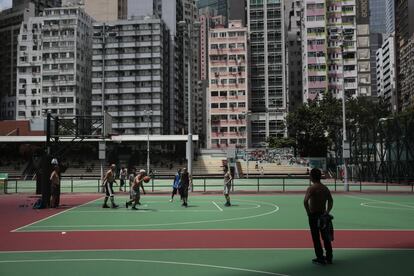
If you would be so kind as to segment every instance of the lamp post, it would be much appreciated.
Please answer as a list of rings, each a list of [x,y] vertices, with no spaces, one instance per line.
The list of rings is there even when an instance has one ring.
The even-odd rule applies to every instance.
[[[101,38],[102,40],[102,68],[101,75],[102,73],[101,88],[101,110],[103,118],[105,118],[104,111],[105,113],[105,70],[106,40],[107,36],[105,23],[103,23],[102,26]],[[101,166],[100,170],[101,174],[101,180],[103,183],[104,175],[104,163],[106,156],[102,156],[100,164]],[[105,139],[104,139],[101,146],[104,153],[105,151],[106,153],[106,144]],[[105,133],[105,122],[104,120],[102,127],[102,137]]]
[[[348,176],[347,167],[347,160],[349,153],[349,146],[347,141],[346,126],[346,108],[345,104],[346,100],[344,76],[345,76],[344,72],[344,45],[343,28],[340,35],[341,49],[342,73],[342,115],[343,133],[342,154],[344,169],[343,167],[344,177],[344,189],[347,193],[349,190]]]
[[[149,174],[150,166],[150,143],[149,136],[150,120],[149,116],[152,115],[152,110],[144,110],[144,112],[147,118],[147,174]]]
[[[102,137],[106,134],[105,125],[106,125],[105,118],[105,75],[106,53],[106,48],[107,38],[110,37],[117,37],[117,34],[114,32],[107,32],[107,28],[109,28],[113,27],[113,26],[103,23],[102,25],[102,29],[100,35],[102,42],[102,68],[101,72],[102,76],[101,83],[101,109],[103,121],[102,128]],[[106,142],[104,138],[101,144],[101,142],[100,141],[99,150],[102,154],[99,159],[101,160],[101,178],[103,181],[104,175],[104,163],[106,156],[105,157],[106,147]],[[98,32],[96,37],[100,37]]]
[[[192,135],[192,79],[191,75],[192,53],[193,49],[192,49],[191,44],[188,51],[188,57],[187,80],[187,84],[188,88],[187,92],[188,106],[188,128],[187,151],[187,169],[190,176],[192,175],[192,165],[193,147],[192,140],[193,142]],[[184,33],[187,26],[187,34],[190,45],[192,41],[192,32],[200,27],[200,22],[197,21],[191,24],[184,21],[179,21],[178,26],[184,29]],[[183,39],[183,60],[185,60],[185,53],[186,51],[185,42]],[[183,78],[184,82],[183,86],[185,87],[185,78]]]
[[[242,114],[244,114],[245,118],[246,126],[246,135],[245,150],[246,168],[246,178],[249,178],[249,163],[248,146],[249,146],[248,139],[248,132],[249,134],[248,127],[249,125],[248,120],[249,116],[250,118],[251,112],[252,111],[243,111]]]

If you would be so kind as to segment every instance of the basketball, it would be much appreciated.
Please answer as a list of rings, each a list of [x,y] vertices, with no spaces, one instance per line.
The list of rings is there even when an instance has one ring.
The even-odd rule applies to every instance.
[[[146,184],[147,183],[152,179],[148,176],[145,176],[143,180]]]

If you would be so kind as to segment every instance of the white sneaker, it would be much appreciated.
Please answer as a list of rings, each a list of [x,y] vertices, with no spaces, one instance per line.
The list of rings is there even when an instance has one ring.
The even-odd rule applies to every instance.
[[[170,199],[169,202],[173,202],[173,199]]]

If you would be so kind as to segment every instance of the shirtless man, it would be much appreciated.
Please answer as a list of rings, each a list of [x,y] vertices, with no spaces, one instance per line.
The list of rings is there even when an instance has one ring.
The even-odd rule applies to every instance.
[[[102,208],[110,208],[107,204],[108,198],[110,198],[111,202],[111,206],[112,208],[116,208],[119,206],[115,204],[114,199],[113,183],[115,182],[116,184],[115,177],[115,173],[116,165],[114,164],[113,163],[108,171],[107,171],[103,180],[103,185],[105,188],[105,192],[106,194],[104,202]]]
[[[131,209],[136,210],[137,210],[136,206],[137,204],[140,205],[140,189],[141,187],[144,194],[146,193],[143,186],[143,180],[145,176],[146,171],[144,170],[140,170],[138,175],[135,177],[134,182],[131,188],[132,188],[131,191],[132,198],[131,200],[126,202],[126,208],[128,208],[128,206],[132,204],[132,205]]]

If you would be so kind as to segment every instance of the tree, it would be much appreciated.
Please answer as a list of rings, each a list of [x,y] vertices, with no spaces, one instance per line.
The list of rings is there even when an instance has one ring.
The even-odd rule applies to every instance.
[[[308,101],[308,103],[304,104],[295,111],[289,114],[287,118],[288,131],[290,137],[295,138],[298,151],[301,156],[318,157],[325,157],[328,149],[336,151],[341,147],[341,143],[337,143],[342,140],[342,105],[341,100],[336,99],[332,95],[327,93],[319,100]],[[389,116],[390,114],[385,103],[381,101],[376,102],[367,97],[349,98],[346,103],[346,112],[347,128],[363,127],[378,123],[380,118]]]
[[[328,135],[328,126],[330,126],[337,116],[339,106],[335,99],[329,96],[328,96],[320,101],[314,100],[307,103],[298,108],[295,112],[290,113],[287,118],[287,121],[290,137],[294,137],[297,142],[297,150],[300,156],[315,157],[322,157],[326,156],[328,145],[331,143]]]
[[[295,147],[296,143],[295,139],[290,137],[276,137],[272,136],[268,138],[267,142],[269,146],[269,148],[288,148]]]

